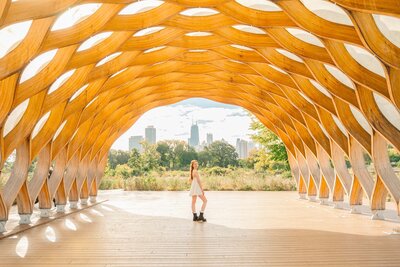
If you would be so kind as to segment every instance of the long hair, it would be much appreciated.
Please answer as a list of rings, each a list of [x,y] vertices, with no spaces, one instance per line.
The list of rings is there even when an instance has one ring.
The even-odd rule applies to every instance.
[[[193,180],[193,177],[194,163],[198,162],[196,160],[192,160],[190,164],[190,180]]]

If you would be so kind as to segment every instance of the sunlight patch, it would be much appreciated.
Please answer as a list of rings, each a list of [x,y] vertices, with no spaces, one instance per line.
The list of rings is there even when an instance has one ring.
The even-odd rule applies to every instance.
[[[69,229],[73,231],[76,231],[77,229],[76,225],[69,219],[66,219],[65,222],[65,226]]]
[[[69,28],[80,22],[84,20],[93,14],[100,8],[102,4],[85,4],[77,6],[76,6],[69,9],[60,16],[53,25],[53,26],[50,31],[54,31]]]
[[[0,30],[0,59],[2,58],[14,49],[21,43],[28,33],[32,22],[31,20],[29,21],[21,22],[10,25]]]
[[[131,15],[140,13],[148,11],[153,9],[163,4],[164,2],[165,1],[152,0],[148,0],[146,1],[138,1],[127,6],[119,12],[119,15]]]
[[[19,257],[24,258],[26,255],[28,250],[29,244],[28,238],[25,236],[23,236],[18,242],[16,246],[16,253]]]
[[[45,235],[47,239],[51,242],[56,242],[56,235],[54,229],[50,226],[48,226],[45,231]]]

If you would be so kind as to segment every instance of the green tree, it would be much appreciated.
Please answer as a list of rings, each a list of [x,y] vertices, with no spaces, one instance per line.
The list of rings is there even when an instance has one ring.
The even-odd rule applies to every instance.
[[[160,155],[160,165],[169,169],[170,167],[170,158],[169,160],[170,152],[170,147],[168,143],[168,141],[159,141],[161,142],[157,142],[157,146],[156,149],[157,151]]]
[[[130,167],[126,164],[122,164],[124,165],[117,165],[116,169],[115,170],[115,174],[123,179],[124,183],[124,191],[126,188],[126,181],[131,177],[131,173],[132,171]]]
[[[134,176],[138,176],[142,174],[142,160],[141,156],[139,152],[135,147],[131,152],[130,155],[130,157],[127,164],[131,169],[131,174]]]
[[[238,165],[238,155],[234,147],[231,145],[225,142],[221,141],[216,141],[211,144],[204,149],[209,153],[211,166],[217,166],[221,167],[236,166]]]
[[[185,143],[186,142],[179,140],[168,140],[166,141],[169,147],[169,150],[168,159],[170,163],[169,168],[173,170],[173,169],[177,169],[179,166],[179,154],[182,149],[183,151],[183,147]]]
[[[251,135],[251,139],[256,142],[257,142],[263,146],[256,152],[255,157],[255,169],[258,170],[268,170],[266,169],[275,170],[289,170],[288,157],[286,149],[284,144],[280,138],[274,133],[270,130],[266,128],[263,124],[254,117],[252,117],[252,122],[250,126],[251,130],[255,131],[255,134]]]
[[[249,156],[248,158],[243,159],[239,159],[239,165],[241,168],[254,169],[254,167],[257,161],[257,150],[254,149],[250,151]]]
[[[140,157],[141,157],[142,165],[142,171],[146,172],[159,168],[160,156],[156,149],[156,145],[150,144],[146,142],[142,143],[143,148],[143,152]]]
[[[207,150],[203,150],[198,153],[198,162],[200,166],[205,167],[209,166],[211,157],[209,152]]]
[[[164,140],[166,141],[161,141],[157,143],[157,151],[160,155],[160,165],[165,167],[170,170],[177,169],[187,169],[189,165],[191,160],[197,159],[197,152],[184,141],[178,140]]]
[[[273,132],[264,126],[261,122],[257,120],[253,117],[251,122],[250,129],[256,131],[256,133],[250,136],[252,140],[259,143],[265,147],[271,156],[271,159],[277,161],[288,161],[288,157],[285,146],[281,139]]]
[[[392,165],[396,166],[400,160],[400,153],[399,153],[394,149],[392,145],[389,145],[388,148],[389,159],[392,164]]]
[[[107,162],[107,164],[105,168],[105,171],[104,172],[106,176],[115,176],[115,169],[112,169],[110,166],[109,162]]]
[[[127,151],[119,150],[115,150],[111,149],[109,152],[108,159],[110,166],[110,168],[115,169],[117,165],[122,165],[127,163],[130,157],[130,153]]]
[[[255,170],[260,171],[265,171],[269,169],[270,169],[270,165],[272,161],[271,161],[269,153],[268,153],[264,147],[260,149],[259,149],[256,154],[255,157],[255,162],[254,166]]]
[[[189,169],[190,165],[190,162],[193,160],[198,160],[198,154],[193,147],[191,147],[186,144],[185,148],[186,149],[182,151],[179,157],[179,164],[181,169]]]

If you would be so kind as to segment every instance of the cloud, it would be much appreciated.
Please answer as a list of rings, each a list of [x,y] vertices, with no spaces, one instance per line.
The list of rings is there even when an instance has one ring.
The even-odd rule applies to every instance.
[[[196,120],[197,124],[205,124],[215,122],[212,120],[197,120],[197,122]]]
[[[157,141],[162,140],[170,140],[174,139],[187,141],[187,138],[190,134],[190,129],[192,121],[198,121],[200,141],[206,140],[206,133],[212,133],[215,141],[223,138],[233,145],[236,145],[236,138],[241,138],[249,141],[249,135],[252,131],[249,128],[251,120],[246,111],[240,107],[216,103],[208,100],[200,99],[204,107],[196,106],[190,103],[186,105],[173,105],[158,107],[147,112],[136,121],[134,125],[115,142],[112,147],[116,149],[121,149],[128,150],[129,136],[140,135],[144,136],[145,132],[145,128],[149,125],[153,125],[157,130]],[[212,103],[204,103],[208,101]]]
[[[193,112],[193,110],[185,110],[187,111],[183,111],[179,114],[182,116],[185,116]]]
[[[247,117],[248,115],[246,112],[242,111],[240,112],[235,112],[227,115],[227,117]]]
[[[172,106],[184,106],[189,107],[193,106],[203,108],[221,108],[231,109],[235,109],[239,108],[237,106],[225,104],[217,102],[202,98],[190,98],[171,105]]]
[[[182,136],[189,135],[189,132],[181,132],[183,133],[178,133],[174,135],[176,136]]]

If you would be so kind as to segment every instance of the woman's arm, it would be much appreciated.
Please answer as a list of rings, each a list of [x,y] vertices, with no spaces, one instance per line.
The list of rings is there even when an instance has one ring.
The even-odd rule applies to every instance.
[[[196,171],[193,173],[195,178],[201,189],[204,195],[204,192],[201,181],[199,175],[197,171]]]

